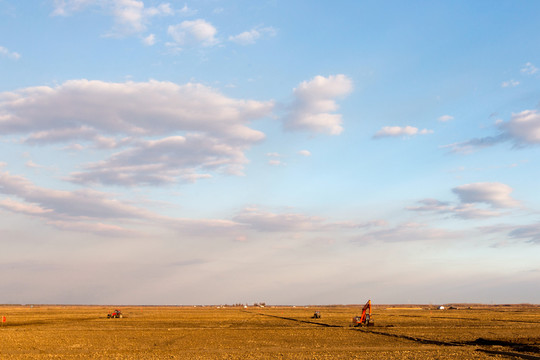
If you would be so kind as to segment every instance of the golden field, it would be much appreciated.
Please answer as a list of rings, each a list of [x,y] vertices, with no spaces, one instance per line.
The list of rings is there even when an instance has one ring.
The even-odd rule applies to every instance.
[[[130,306],[120,307],[125,317],[121,319],[107,319],[107,314],[116,307],[92,306],[0,306],[0,315],[7,318],[0,329],[0,359],[418,359],[540,359],[540,306],[479,306],[461,307],[456,310],[437,310],[426,307],[413,308],[376,306],[373,311],[374,327],[353,328],[349,326],[352,316],[360,314],[362,307],[344,306],[312,307],[220,307],[144,307]],[[310,319],[316,309],[321,312],[322,319]]]

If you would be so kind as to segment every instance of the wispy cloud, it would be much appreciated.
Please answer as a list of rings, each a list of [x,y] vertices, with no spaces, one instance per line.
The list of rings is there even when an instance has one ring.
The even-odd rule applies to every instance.
[[[485,233],[492,234],[497,234],[501,233],[505,234],[511,239],[520,240],[524,240],[531,243],[540,244],[540,223],[532,223],[534,224],[516,225],[508,225],[502,224],[490,226],[481,227],[480,230]]]
[[[521,72],[528,75],[532,75],[536,73],[538,70],[531,62],[527,62],[523,67],[521,70]]]
[[[515,87],[519,85],[520,83],[521,82],[512,79],[512,80],[502,82],[501,85],[501,87],[505,88],[508,87]]]
[[[193,182],[199,179],[213,177],[204,171],[214,171],[237,175],[242,175],[243,165],[248,162],[243,152],[245,146],[240,145],[228,144],[215,138],[198,134],[190,134],[185,136],[168,137],[157,140],[142,140],[137,142],[130,148],[117,153],[106,160],[84,166],[85,171],[72,174],[70,180],[77,183],[92,184],[112,184],[128,186],[137,185],[158,185],[182,181]]]
[[[261,232],[295,232],[299,231],[312,232],[321,232],[338,230],[363,229],[369,229],[375,227],[387,226],[385,221],[372,221],[359,223],[347,222],[333,222],[319,216],[312,216],[295,212],[280,212],[282,213],[268,211],[257,207],[248,207],[234,217],[233,220],[253,230]]]
[[[203,237],[213,233],[224,235],[229,232],[231,237],[235,236],[236,232],[244,228],[242,224],[229,220],[213,219],[191,219],[162,216],[135,205],[130,201],[124,201],[116,194],[86,189],[69,191],[65,190],[58,190],[37,186],[26,178],[18,175],[13,175],[6,171],[0,171],[0,193],[8,197],[0,200],[0,208],[15,213],[39,218],[49,225],[58,229],[86,233],[93,233],[97,235],[111,237],[124,236],[135,237],[145,235],[137,230],[157,227],[181,234]]]
[[[446,202],[442,202],[435,199],[425,199],[418,201],[418,205],[405,208],[408,210],[420,212],[425,212],[441,214],[447,214],[454,217],[464,219],[476,219],[481,218],[496,217],[501,215],[500,212],[488,209],[479,208],[473,204],[453,204]]]
[[[398,225],[394,227],[372,231],[357,237],[355,241],[360,242],[398,242],[421,241],[447,239],[456,238],[462,236],[457,232],[451,231],[443,229],[433,228],[425,224],[414,222],[409,222]]]
[[[275,36],[277,32],[273,27],[257,27],[247,31],[243,32],[237,35],[229,36],[229,41],[242,45],[248,45],[255,44],[261,37],[266,36]]]
[[[442,115],[444,116],[440,116],[438,119],[439,122],[446,122],[450,121],[454,119],[454,117],[450,115]]]
[[[155,36],[154,34],[150,34],[142,39],[142,41],[145,45],[150,46],[154,45],[156,41]]]
[[[472,183],[459,186],[452,189],[452,192],[457,195],[459,199],[458,203],[443,202],[435,199],[424,199],[419,201],[417,206],[407,207],[408,210],[420,212],[425,212],[443,214],[448,214],[454,217],[465,219],[473,219],[494,217],[502,215],[501,208],[516,208],[520,206],[519,202],[511,197],[513,189],[506,184],[494,182],[483,182],[479,183]]]
[[[100,8],[106,13],[113,18],[114,22],[113,28],[106,36],[124,36],[142,33],[146,30],[151,18],[157,16],[167,16],[174,15],[175,11],[171,7],[169,3],[162,3],[154,7],[145,7],[144,1],[136,0],[55,0],[54,5],[53,16],[69,16],[76,12],[81,11],[89,7],[96,7]]]
[[[18,60],[21,56],[19,53],[11,51],[6,48],[2,46],[0,46],[0,56],[2,56],[10,58],[16,60]]]
[[[512,142],[516,148],[540,144],[540,113],[536,110],[525,110],[519,113],[512,114],[511,119],[505,122],[501,121],[496,121],[496,129],[500,131],[498,135],[472,139],[467,141],[450,144],[442,146],[442,148],[449,148],[452,152],[461,153],[470,153],[482,148],[493,146],[500,143],[507,142]]]
[[[410,126],[401,127],[399,126],[385,126],[375,134],[372,138],[377,139],[387,137],[401,137],[405,136],[424,135],[433,133],[433,130],[424,129],[420,130],[418,128]]]

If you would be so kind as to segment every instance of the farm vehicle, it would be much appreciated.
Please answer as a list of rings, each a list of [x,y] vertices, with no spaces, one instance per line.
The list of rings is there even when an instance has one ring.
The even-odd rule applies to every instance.
[[[107,315],[107,318],[123,318],[123,315],[121,311],[117,309]]]
[[[371,300],[368,300],[368,301],[364,306],[362,310],[362,315],[353,317],[351,326],[357,327],[362,326],[374,326],[374,322],[371,315]]]
[[[315,311],[314,315],[310,318],[316,319],[320,319],[321,317],[320,311]]]

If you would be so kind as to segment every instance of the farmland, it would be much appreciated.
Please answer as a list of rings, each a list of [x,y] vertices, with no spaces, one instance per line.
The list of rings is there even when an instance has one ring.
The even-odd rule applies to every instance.
[[[466,306],[453,310],[437,310],[426,306],[410,307],[376,306],[373,311],[374,327],[353,328],[348,325],[352,316],[360,313],[360,307],[347,306],[291,307],[178,307],[150,307],[130,306],[120,307],[124,315],[123,319],[107,319],[107,314],[116,307],[92,306],[0,306],[0,316],[5,316],[6,320],[0,329],[0,359],[82,359],[86,358],[105,359],[495,359],[540,359],[540,306]],[[321,312],[322,319],[310,319],[316,309]]]

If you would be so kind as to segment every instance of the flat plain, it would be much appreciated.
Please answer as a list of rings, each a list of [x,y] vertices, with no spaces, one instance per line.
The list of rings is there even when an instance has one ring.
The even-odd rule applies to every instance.
[[[3,315],[6,320],[0,328],[0,359],[7,359],[426,359],[540,359],[540,307],[532,305],[490,306],[469,305],[450,310],[440,310],[427,306],[375,306],[373,310],[374,327],[350,327],[351,318],[361,312],[361,306],[257,307],[227,307],[207,306],[203,307],[107,306],[7,306],[0,306],[0,320]],[[107,314],[116,308],[121,309],[125,317],[120,319],[108,319]],[[323,316],[319,319],[310,318],[317,309]]]

